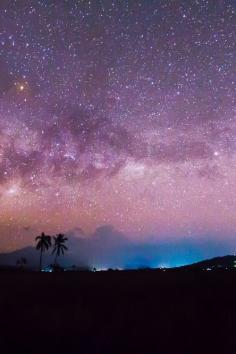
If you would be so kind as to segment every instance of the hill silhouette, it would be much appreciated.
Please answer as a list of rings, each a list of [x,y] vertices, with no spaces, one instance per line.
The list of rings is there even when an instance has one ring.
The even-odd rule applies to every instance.
[[[222,269],[230,269],[235,268],[236,262],[236,256],[232,255],[225,255],[227,256],[217,257],[213,257],[215,258],[205,260],[188,265],[181,267],[183,269],[203,269],[207,270]]]
[[[100,246],[99,245],[101,241],[98,235],[98,237],[93,245],[93,250],[88,240],[74,237],[70,238],[70,246],[68,252],[60,260],[60,264],[65,267],[73,265],[83,268],[92,268],[93,264],[97,261],[97,258],[102,257],[104,253],[108,252],[110,247],[109,243],[103,246],[102,254],[99,254],[100,250]],[[15,267],[17,260],[24,256],[27,260],[27,268],[34,269],[38,268],[39,260],[39,254],[35,247],[30,246],[8,253],[0,253],[0,267]],[[194,270],[195,269],[209,270],[220,269],[232,269],[236,263],[236,256],[232,255],[226,255],[208,259],[178,267],[178,269]],[[152,266],[152,263],[145,258],[145,253],[149,251],[149,247],[146,247],[143,257],[142,254],[142,247],[134,247],[128,251],[132,262],[126,264],[122,269],[158,268],[158,266]],[[53,263],[54,259],[50,251],[45,253],[44,258],[43,265],[46,266]],[[123,262],[123,259],[116,255],[115,261],[113,258],[113,264],[118,264],[119,262]],[[126,248],[127,253],[127,246],[125,243],[117,244],[120,248],[120,252],[122,252],[122,247]],[[131,256],[138,250],[138,255],[135,259]],[[112,268],[112,261],[111,265],[107,261],[107,268]],[[155,247],[152,251],[153,252],[157,251]],[[174,266],[169,268],[175,268]]]
[[[0,265],[1,267],[6,266],[11,267],[16,265],[17,260],[21,258],[21,257],[25,257],[27,260],[27,268],[29,268],[33,269],[38,268],[39,262],[39,252],[33,247],[26,247],[12,252],[0,254]],[[70,254],[65,254],[65,256],[64,257],[60,259],[60,263],[62,266],[66,266],[75,264],[78,266],[84,267],[88,265],[84,262],[80,260],[79,260],[77,255],[72,252],[68,253]],[[53,263],[54,261],[54,257],[51,253],[51,249],[49,252],[45,252],[43,262],[43,266],[46,266]]]
[[[111,225],[106,224],[99,227],[93,232],[86,234],[79,226],[64,233],[68,239],[68,250],[64,256],[59,258],[61,266],[69,266],[76,265],[85,267],[108,268],[136,269],[139,268],[154,268],[163,267],[170,268],[195,263],[205,259],[210,259],[217,256],[223,256],[234,252],[236,245],[236,241],[234,237],[227,241],[218,239],[212,234],[210,239],[208,235],[202,235],[197,240],[192,238],[187,238],[167,240],[160,235],[158,242],[156,235],[146,235],[145,239],[139,240],[134,239],[118,230]],[[36,253],[34,240],[36,235],[32,234],[27,236],[27,242],[23,244],[31,246],[19,250],[3,254],[0,253],[0,264],[6,264],[14,266],[19,258],[23,257],[27,258],[27,265],[33,267],[38,266],[39,258],[39,254]],[[52,262],[51,249],[43,255],[43,261],[44,267]]]

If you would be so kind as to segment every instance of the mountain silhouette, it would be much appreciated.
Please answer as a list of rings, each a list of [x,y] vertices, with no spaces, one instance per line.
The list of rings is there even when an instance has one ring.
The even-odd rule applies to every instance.
[[[18,259],[22,257],[26,258],[27,262],[27,267],[34,269],[39,267],[39,252],[33,247],[26,247],[12,252],[6,253],[0,253],[0,265],[7,266],[15,266]],[[59,260],[59,264],[63,266],[67,266],[76,264],[78,266],[87,267],[87,262],[80,260],[76,251],[79,248],[77,247],[73,250],[75,251],[71,250],[66,254]],[[43,259],[43,267],[53,263],[55,258],[52,254],[52,249],[45,253]]]
[[[60,264],[65,267],[75,265],[82,268],[91,268],[99,262],[105,257],[106,259],[105,263],[107,268],[112,267],[117,267],[116,264],[124,264],[123,269],[148,268],[158,268],[158,266],[153,266],[151,260],[158,248],[153,248],[151,245],[143,247],[129,244],[123,242],[124,240],[116,242],[115,246],[112,244],[110,239],[107,243],[104,243],[104,239],[98,232],[94,241],[86,239],[73,237],[70,239],[68,252],[60,259]],[[33,247],[26,247],[9,253],[4,253],[0,254],[0,266],[15,266],[17,261],[22,257],[27,258],[27,267],[34,269],[39,267],[39,252]],[[209,270],[222,269],[231,269],[235,267],[236,263],[236,256],[232,255],[227,255],[204,260],[179,267],[178,269],[194,270],[195,269]],[[45,253],[43,263],[44,267],[50,264],[53,264],[54,258],[50,251]],[[125,264],[123,253],[124,253],[127,258],[128,254],[131,260]],[[111,256],[108,254],[112,250]],[[108,237],[106,234],[105,239]]]
[[[209,260],[217,256],[223,256],[228,254],[232,254],[236,246],[235,239],[230,242],[202,239],[197,241],[184,238],[180,240],[169,241],[160,239],[158,243],[154,238],[147,236],[145,240],[135,241],[115,228],[111,225],[104,225],[97,228],[92,234],[85,234],[81,228],[77,227],[70,231],[66,232],[68,250],[59,260],[59,264],[65,267],[75,265],[79,267],[114,268],[130,269],[145,268],[156,268],[161,267],[170,268],[179,266],[190,265],[194,267],[207,267],[207,265],[200,262],[205,259]],[[0,254],[0,265],[4,265],[15,266],[17,261],[22,257],[27,258],[27,266],[34,268],[39,266],[39,253],[35,248],[35,244],[9,253]],[[43,256],[43,265],[46,266],[53,263],[54,259],[51,255],[53,249],[49,249]]]
[[[205,260],[188,265],[179,268],[192,269],[202,269],[207,270],[226,269],[231,269],[236,267],[236,256],[232,255],[225,255],[227,256],[217,257],[213,257],[215,258]]]

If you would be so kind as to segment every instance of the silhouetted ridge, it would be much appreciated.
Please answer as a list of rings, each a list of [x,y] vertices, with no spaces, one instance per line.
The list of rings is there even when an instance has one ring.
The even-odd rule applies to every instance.
[[[225,255],[227,256],[215,257],[214,258],[205,260],[195,263],[181,267],[179,268],[192,269],[217,269],[222,269],[220,268],[227,269],[234,268],[236,265],[236,256],[232,255]]]

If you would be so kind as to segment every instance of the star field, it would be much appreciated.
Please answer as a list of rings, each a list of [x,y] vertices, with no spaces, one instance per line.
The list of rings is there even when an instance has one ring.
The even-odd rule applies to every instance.
[[[13,249],[32,242],[32,235],[43,230],[47,232],[66,232],[79,226],[88,233],[103,225],[110,224],[135,240],[184,238],[196,238],[211,234],[217,239],[231,237],[236,230],[236,6],[235,0],[204,0],[116,1],[18,0],[4,1],[0,5],[0,195],[1,199],[0,224],[2,241],[0,245],[2,250]]]

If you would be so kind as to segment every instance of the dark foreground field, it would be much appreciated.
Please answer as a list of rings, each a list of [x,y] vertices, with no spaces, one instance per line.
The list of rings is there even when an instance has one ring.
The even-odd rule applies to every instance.
[[[236,272],[230,271],[213,272],[173,271],[166,272],[150,271],[136,271],[132,272],[68,273],[41,274],[37,273],[0,273],[0,314],[1,332],[0,353],[49,354],[80,354],[145,353],[176,354],[207,353],[236,354]]]

